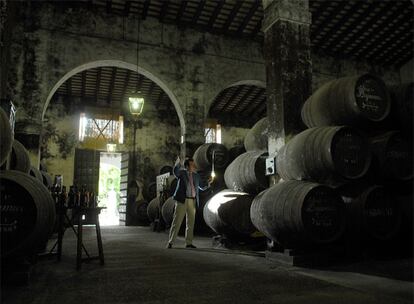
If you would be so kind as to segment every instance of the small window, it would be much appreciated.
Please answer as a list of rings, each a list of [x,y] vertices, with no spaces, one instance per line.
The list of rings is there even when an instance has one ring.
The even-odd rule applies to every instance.
[[[205,123],[204,135],[205,139],[205,143],[221,143],[221,125],[216,123],[217,122],[211,123],[213,122],[209,121]]]
[[[123,132],[123,117],[118,115],[118,120],[108,118],[87,117],[85,113],[80,113],[79,134],[79,139],[82,143],[86,138],[97,139],[101,139],[109,141],[116,142],[122,144],[124,139]]]

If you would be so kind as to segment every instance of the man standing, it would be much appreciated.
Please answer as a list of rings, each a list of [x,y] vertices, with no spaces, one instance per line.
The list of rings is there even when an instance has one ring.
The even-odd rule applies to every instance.
[[[208,188],[212,182],[210,178],[207,186],[203,188],[200,185],[200,177],[196,170],[196,166],[192,158],[187,158],[184,163],[184,170],[181,166],[181,162],[180,157],[178,157],[175,164],[173,172],[178,180],[176,188],[173,197],[176,202],[175,205],[175,209],[172,223],[169,235],[169,241],[166,248],[171,248],[176,238],[185,214],[186,216],[186,227],[185,234],[186,248],[197,248],[192,244],[195,220],[196,204],[199,205],[199,190],[204,190]]]

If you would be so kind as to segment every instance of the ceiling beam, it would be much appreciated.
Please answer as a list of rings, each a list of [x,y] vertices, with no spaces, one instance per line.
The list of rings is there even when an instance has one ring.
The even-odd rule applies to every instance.
[[[148,14],[149,7],[150,1],[151,0],[145,0],[144,3],[142,13],[142,19],[145,20]]]
[[[159,108],[161,104],[162,98],[163,100],[164,93],[165,92],[161,89],[156,102],[156,107]]]
[[[68,96],[72,96],[72,78],[70,78],[66,81],[67,87],[67,94]]]
[[[152,100],[152,96],[155,85],[155,82],[154,82],[150,80],[150,85],[147,96],[149,100],[153,101]]]
[[[110,104],[112,100],[113,91],[115,82],[117,69],[116,67],[112,67],[111,79],[110,81],[109,90],[107,98],[107,104]]]
[[[244,86],[248,88],[243,95],[240,96],[240,101],[239,106],[242,102],[242,101],[246,99],[246,97],[247,97],[252,94],[252,93],[256,88],[256,86],[252,85],[248,86]],[[223,109],[224,111],[229,110],[230,102],[227,106],[226,104],[227,107]],[[236,103],[235,108],[237,105]]]
[[[85,70],[81,72],[81,97],[83,98],[85,95],[86,79],[86,70]]]
[[[106,3],[106,11],[109,15],[111,13],[112,7],[112,0],[107,0]]]
[[[360,15],[347,25],[346,24],[346,29],[350,29],[349,30],[345,30],[335,38],[332,39],[326,46],[327,49],[331,49],[334,46],[338,45],[345,37],[352,38],[354,37],[363,30],[365,30],[370,27],[366,25],[362,27],[358,30],[355,32],[351,31],[358,25],[362,23],[360,22],[367,19],[367,13],[370,9],[370,6],[366,9],[358,14]],[[386,13],[390,8],[388,7],[386,2],[381,2],[383,3],[378,3],[378,5],[383,5],[379,11],[375,13],[377,14],[373,17],[371,19],[375,18],[377,16],[384,16]],[[351,13],[356,14],[356,11]],[[349,40],[352,41],[352,39]],[[341,26],[340,24],[339,27]]]
[[[130,10],[131,6],[131,1],[127,0],[125,3],[124,10],[124,16],[128,17],[129,15]]]
[[[365,45],[366,47],[363,51],[359,52],[356,53],[358,57],[366,58],[369,53],[369,58],[373,58],[372,55],[376,53],[382,49],[370,54],[372,48],[369,48],[373,45],[379,44],[384,38],[384,37],[388,37],[393,33],[395,32],[396,28],[398,28],[400,24],[407,22],[411,22],[410,21],[411,12],[410,12],[406,14],[397,22],[395,22],[393,26],[388,26],[386,30],[379,35],[375,35],[368,41],[367,41]],[[390,21],[392,16],[396,16],[397,17],[401,15],[399,14],[393,14],[389,19]]]
[[[102,69],[100,66],[97,71],[96,81],[95,86],[95,102],[99,101],[98,100],[100,84],[101,80]]]
[[[332,20],[330,21],[335,20],[335,22],[332,27],[330,27],[327,31],[323,33],[319,43],[322,48],[328,48],[326,47],[329,43],[330,44],[329,40],[332,36],[332,34],[337,32],[352,15],[357,10],[361,8],[361,7],[364,3],[364,1],[357,1],[352,4],[352,5],[350,9],[338,19],[330,19]],[[344,1],[345,3],[349,3],[350,2]],[[334,16],[336,15],[331,15]]]
[[[253,106],[246,112],[246,116],[250,116],[256,113],[260,108],[265,107],[266,107],[266,96],[263,95],[259,100],[258,99],[257,105]]]
[[[221,111],[223,111],[226,106],[231,103],[234,98],[238,95],[240,91],[240,87],[239,86],[235,86],[228,89],[229,90],[225,95],[225,100],[223,104],[220,104],[220,100],[218,101],[217,108]],[[230,91],[233,90],[233,92]]]
[[[222,28],[222,30],[223,32],[228,31],[230,26],[234,20],[234,19],[243,3],[242,1],[236,1],[236,3],[232,10],[231,11],[227,19]]]
[[[264,95],[265,95],[265,90],[264,88],[260,88],[252,97],[248,103],[247,101],[241,105],[239,109],[239,113],[245,113],[246,111],[249,107],[251,101],[252,101],[256,100],[259,96]],[[247,97],[246,100],[248,99]]]
[[[216,6],[209,20],[207,27],[208,30],[211,30],[213,27],[214,23],[222,8],[225,2],[225,0],[222,0],[218,1]]]
[[[340,2],[336,2],[337,4],[336,8],[331,12],[329,14],[320,25],[313,24],[315,30],[311,31],[311,40],[319,40],[319,38],[316,38],[315,32],[316,33],[322,32],[321,31],[321,29],[325,29],[326,28],[328,24],[332,22],[332,17],[338,15],[338,13],[350,2],[346,1],[342,1]]]
[[[181,19],[184,12],[188,3],[188,1],[186,0],[182,0],[180,6],[180,7],[177,14],[176,19],[177,24],[180,24],[181,23]]]
[[[129,83],[131,72],[132,71],[128,69],[127,72],[124,82],[123,88],[122,91],[121,103],[122,105],[122,101],[126,99],[126,93]]]
[[[200,0],[196,9],[196,11],[193,17],[191,22],[193,26],[194,25],[198,23],[197,22],[199,18],[200,17],[206,2],[205,0]]]
[[[394,6],[394,4],[390,3],[387,5],[378,13],[369,20],[365,25],[365,26],[356,31],[352,36],[352,37],[360,35],[362,32],[366,32],[367,30],[368,29],[373,27],[382,17],[387,15],[387,12],[389,12],[391,8],[388,6]],[[365,40],[361,40],[360,42],[355,44],[352,48],[348,50],[346,49],[342,50],[347,54],[353,54],[354,51],[363,44],[367,43],[366,42]],[[386,24],[387,24],[388,20],[393,19],[397,16],[396,12],[395,12],[390,15],[381,23]],[[398,14],[398,9],[397,12]]]
[[[169,0],[165,0],[161,2],[163,3],[162,4],[160,12],[159,17],[160,22],[163,22],[165,18],[168,8],[169,4]]]
[[[409,45],[412,50],[413,34],[409,32],[406,32],[404,38],[398,41],[396,40],[397,36],[396,36],[392,39],[386,43],[384,45],[384,52],[378,56],[375,56],[376,51],[373,55],[376,59],[380,60],[385,59],[390,52],[392,52],[392,54],[390,54],[389,58],[384,61],[385,62],[391,62],[390,58],[394,58],[399,57],[399,53],[401,53],[404,46]]]
[[[238,34],[242,34],[247,25],[250,21],[253,16],[256,12],[259,7],[261,1],[255,0],[244,19],[243,20],[237,31]]]
[[[257,35],[260,31],[262,27],[262,19],[260,19],[257,23],[255,27],[252,31],[250,35],[252,37],[258,36]]]

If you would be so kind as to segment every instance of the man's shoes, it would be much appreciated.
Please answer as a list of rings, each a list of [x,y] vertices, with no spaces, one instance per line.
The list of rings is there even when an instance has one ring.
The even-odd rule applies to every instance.
[[[172,243],[168,243],[166,247],[167,249],[171,249],[172,247]]]
[[[190,245],[186,245],[186,248],[197,248],[197,247],[191,244]]]

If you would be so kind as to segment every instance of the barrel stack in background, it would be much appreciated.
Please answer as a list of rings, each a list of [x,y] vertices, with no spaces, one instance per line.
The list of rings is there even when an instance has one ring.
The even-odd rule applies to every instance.
[[[255,197],[251,206],[251,219],[256,228],[270,239],[276,251],[293,250],[321,250],[336,248],[345,248],[352,253],[376,250],[388,247],[400,248],[401,244],[408,243],[412,244],[412,190],[413,164],[412,142],[408,134],[412,134],[412,117],[401,118],[401,122],[390,123],[390,115],[396,122],[403,113],[397,110],[400,105],[412,113],[412,84],[410,93],[406,92],[411,85],[403,85],[389,93],[387,88],[381,79],[368,74],[359,76],[342,78],[326,83],[307,99],[301,110],[302,120],[309,129],[302,131],[287,142],[278,152],[276,159],[276,171],[281,179],[279,183],[263,191]],[[260,142],[260,136],[246,136],[247,141],[246,150]],[[240,173],[236,176],[239,180],[244,175]],[[411,96],[410,101],[402,96]],[[263,125],[256,129],[265,130]]]
[[[302,108],[302,120],[309,129],[302,132],[295,136],[279,151],[276,162],[276,169],[282,180],[293,180],[311,182],[335,188],[336,193],[342,197],[344,207],[345,235],[337,241],[358,252],[370,248],[378,248],[396,245],[395,241],[405,228],[402,223],[401,206],[393,189],[400,183],[411,183],[413,175],[412,158],[412,142],[405,134],[412,132],[402,129],[408,123],[389,123],[389,115],[395,115],[398,104],[395,98],[391,98],[386,86],[380,78],[367,74],[359,76],[342,78],[326,83],[307,99]],[[255,224],[263,226],[263,220],[257,221],[260,214],[256,206],[252,211]],[[272,238],[285,244],[285,240],[280,241],[274,233],[282,227],[275,225]],[[407,93],[402,93],[398,96],[407,96]],[[265,232],[269,235],[269,226]],[[407,86],[403,86],[402,90],[406,90]],[[396,97],[397,92],[390,95]]]
[[[262,119],[256,123],[246,135],[244,142],[244,147],[235,147],[232,151],[231,161],[225,170],[224,175],[225,188],[218,192],[214,193],[204,206],[203,217],[206,223],[217,235],[213,238],[217,244],[226,247],[239,247],[242,243],[252,248],[258,248],[264,246],[264,241],[263,234],[259,233],[253,224],[250,218],[250,209],[254,196],[268,186],[268,180],[265,174],[265,160],[267,155],[267,119]]]

